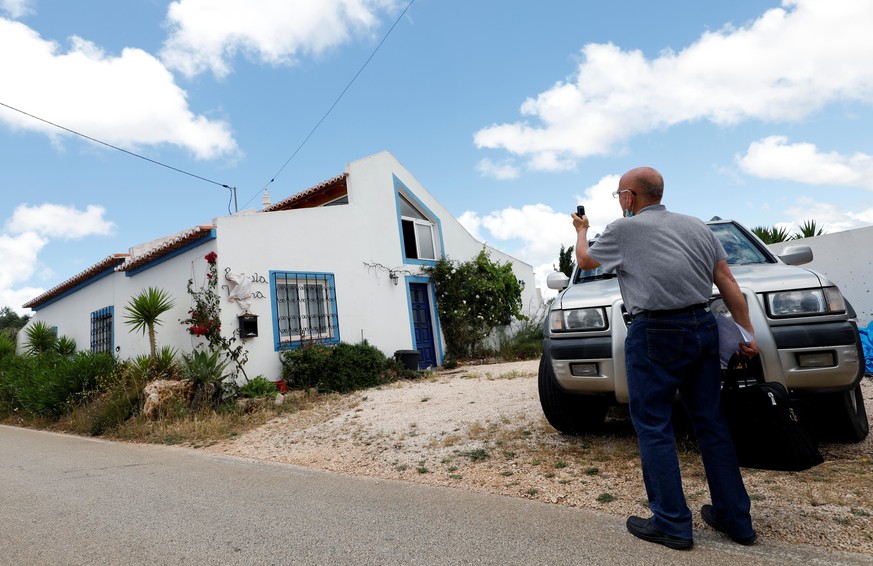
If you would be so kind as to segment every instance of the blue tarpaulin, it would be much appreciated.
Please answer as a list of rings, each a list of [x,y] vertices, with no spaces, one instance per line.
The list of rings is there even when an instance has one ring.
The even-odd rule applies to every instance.
[[[866,373],[873,373],[873,321],[865,328],[859,328],[866,364]]]

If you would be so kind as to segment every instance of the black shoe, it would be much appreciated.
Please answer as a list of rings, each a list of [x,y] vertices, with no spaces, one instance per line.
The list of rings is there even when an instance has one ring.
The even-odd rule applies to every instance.
[[[752,536],[742,537],[734,536],[722,525],[716,520],[710,504],[706,504],[701,507],[701,516],[708,525],[718,531],[726,535],[736,543],[748,546],[754,544],[757,539],[757,535],[753,532]]]
[[[692,548],[694,540],[682,538],[672,536],[662,532],[651,526],[651,519],[643,519],[636,516],[632,516],[628,518],[626,525],[629,532],[640,539],[660,544],[672,549],[683,550]]]

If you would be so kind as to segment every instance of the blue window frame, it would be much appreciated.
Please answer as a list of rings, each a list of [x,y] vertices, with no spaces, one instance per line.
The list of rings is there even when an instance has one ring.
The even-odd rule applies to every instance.
[[[270,272],[271,283],[273,324],[276,350],[283,350],[295,348],[311,343],[321,343],[334,344],[340,341],[338,322],[335,281],[334,275],[330,273],[292,272]]]
[[[398,219],[404,263],[410,264],[433,265],[442,257],[444,248],[442,238],[441,223],[438,217],[422,202],[398,179],[394,176],[396,202]]]
[[[92,352],[105,352],[112,353],[114,348],[113,324],[114,306],[109,306],[91,313],[91,342],[90,347]]]

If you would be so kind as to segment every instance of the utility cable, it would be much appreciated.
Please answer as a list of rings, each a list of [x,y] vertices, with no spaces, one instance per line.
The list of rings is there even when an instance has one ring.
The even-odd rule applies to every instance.
[[[232,190],[231,186],[197,175],[152,159],[113,145],[71,129],[34,115],[4,103],[0,101],[0,105],[9,109],[50,125],[94,142],[125,153],[152,163],[206,182]]]
[[[385,35],[364,63],[348,83],[327,111],[315,125],[291,155],[260,191],[251,197],[243,206],[244,208],[271,184],[272,184],[290,162],[298,153],[341,100],[345,94],[374,57],[384,43],[388,38],[396,26],[408,10],[416,0],[411,0],[402,11],[388,30]]]

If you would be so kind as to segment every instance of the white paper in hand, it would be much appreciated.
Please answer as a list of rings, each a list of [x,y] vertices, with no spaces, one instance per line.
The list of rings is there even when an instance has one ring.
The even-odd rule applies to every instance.
[[[740,344],[747,344],[752,340],[752,336],[744,328],[739,325],[730,317],[721,314],[716,317],[719,331],[719,355],[722,366],[727,366],[731,356],[739,350]]]

